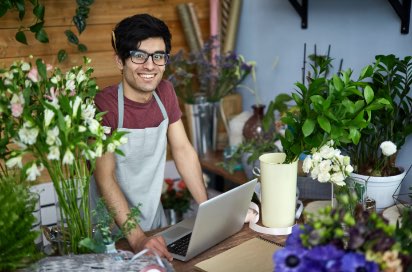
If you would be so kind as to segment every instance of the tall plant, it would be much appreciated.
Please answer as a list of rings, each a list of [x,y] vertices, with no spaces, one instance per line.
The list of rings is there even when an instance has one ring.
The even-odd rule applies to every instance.
[[[383,108],[374,112],[367,127],[362,130],[362,140],[356,145],[347,145],[347,151],[351,157],[357,173],[366,175],[379,176],[388,176],[397,174],[401,171],[395,166],[395,159],[396,155],[386,158],[384,152],[380,147],[383,142],[390,141],[395,145],[395,151],[403,146],[407,138],[412,132],[412,96],[411,92],[412,78],[412,55],[401,59],[393,55],[376,55],[370,86],[374,89],[376,98],[385,99],[390,102]],[[387,161],[387,163],[382,162]]]
[[[23,176],[28,180],[35,180],[44,168],[47,169],[56,191],[62,221],[60,222],[64,240],[68,241],[66,250],[75,253],[82,252],[78,245],[82,238],[91,237],[91,229],[88,198],[90,177],[95,167],[96,158],[100,157],[105,152],[120,152],[117,148],[123,141],[123,133],[115,131],[109,136],[105,134],[105,130],[100,124],[103,113],[97,113],[93,100],[98,88],[95,81],[91,76],[93,71],[92,67],[75,66],[65,73],[44,63],[41,59],[37,59],[35,65],[24,62],[16,62],[7,70],[2,70],[1,92],[3,97],[10,98],[9,103],[12,117],[7,122],[6,130],[10,128],[18,133],[12,133],[15,146],[6,162],[7,167],[21,167]],[[22,164],[23,158],[30,154],[32,159],[28,159],[26,163]],[[90,61],[85,58],[85,65],[89,65]]]

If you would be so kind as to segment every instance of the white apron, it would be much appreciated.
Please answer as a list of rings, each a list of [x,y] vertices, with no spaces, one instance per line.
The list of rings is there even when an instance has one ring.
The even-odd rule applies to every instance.
[[[130,207],[136,206],[140,203],[142,204],[140,208],[141,212],[140,220],[139,224],[143,231],[146,231],[166,226],[167,222],[160,200],[164,178],[164,171],[165,167],[167,138],[168,120],[167,113],[163,104],[157,94],[153,92],[154,97],[162,113],[164,119],[158,127],[139,129],[131,129],[123,128],[124,105],[123,86],[119,83],[118,90],[118,130],[129,132],[125,135],[129,142],[119,147],[125,156],[115,154],[116,160],[116,177],[119,185]],[[92,201],[96,202],[96,187],[93,179],[91,190],[95,192]]]

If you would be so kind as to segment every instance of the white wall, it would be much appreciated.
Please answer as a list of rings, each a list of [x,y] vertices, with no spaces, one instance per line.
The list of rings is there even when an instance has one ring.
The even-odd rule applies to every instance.
[[[262,101],[266,103],[282,92],[291,92],[294,88],[294,83],[302,80],[303,52],[304,43],[307,43],[307,55],[314,52],[313,48],[316,43],[318,54],[327,54],[328,45],[331,45],[331,57],[335,59],[333,63],[335,73],[338,69],[340,59],[343,58],[343,69],[352,68],[357,77],[361,68],[373,62],[375,54],[394,54],[400,57],[412,55],[412,24],[408,34],[400,34],[401,21],[387,0],[308,0],[308,29],[301,29],[301,19],[288,0],[243,0],[242,12],[239,24],[237,40],[237,52],[245,56],[246,60],[255,60],[257,65],[257,85]],[[399,155],[399,163],[408,166],[412,163],[412,156],[406,154],[412,153],[412,137]],[[250,110],[251,106],[255,102],[254,98],[248,91],[240,90],[244,97],[243,106],[244,110]],[[254,86],[250,78],[244,83],[249,86]],[[412,184],[412,173],[408,173],[408,179]],[[277,57],[279,61],[274,69],[273,64]],[[405,190],[410,186],[404,186]]]

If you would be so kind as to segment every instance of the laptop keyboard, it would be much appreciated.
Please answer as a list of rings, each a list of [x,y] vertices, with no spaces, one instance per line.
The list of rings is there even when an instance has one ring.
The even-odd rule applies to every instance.
[[[172,253],[183,256],[187,256],[186,255],[188,249],[189,243],[191,236],[192,233],[190,233],[184,236],[172,243],[167,246],[169,252]]]

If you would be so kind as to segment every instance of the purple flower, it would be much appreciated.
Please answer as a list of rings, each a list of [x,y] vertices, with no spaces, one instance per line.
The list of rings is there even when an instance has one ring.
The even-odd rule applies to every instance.
[[[311,272],[311,271],[315,272],[324,271],[323,267],[318,263],[304,257],[306,256],[307,250],[301,247],[286,247],[286,248],[279,250],[273,254],[273,259],[275,266],[275,271],[278,272]]]
[[[300,236],[304,231],[299,224],[292,227],[292,232],[288,237],[285,244],[286,244],[286,247],[295,247],[297,246],[302,247],[302,242]]]
[[[307,252],[306,257],[310,259],[315,261],[326,262],[329,260],[334,259],[340,259],[345,253],[341,250],[330,244],[327,245],[317,246],[313,248],[309,251]]]
[[[356,253],[347,253],[342,257],[340,271],[345,272],[378,272],[379,270],[378,265],[374,262],[368,261],[366,260],[364,255]]]

